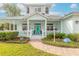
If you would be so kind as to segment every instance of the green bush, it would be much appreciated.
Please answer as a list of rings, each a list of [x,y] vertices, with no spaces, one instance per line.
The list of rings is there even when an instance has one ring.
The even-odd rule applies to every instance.
[[[69,38],[73,41],[74,41],[78,42],[79,40],[79,33],[73,33],[69,34],[61,33],[56,33],[55,37],[57,40],[60,39]],[[53,33],[48,35],[46,35],[48,36],[42,39],[48,40],[52,40],[54,38],[54,34]]]
[[[67,37],[68,36],[64,33],[56,33],[56,38],[63,39]]]
[[[18,32],[0,32],[0,40],[3,41],[16,39],[17,35],[18,37]]]
[[[66,36],[72,40],[72,41],[76,41],[76,38],[75,34],[69,34]]]
[[[56,33],[55,37],[56,39],[60,38],[58,39],[62,39],[68,36],[64,33]],[[54,34],[52,33],[53,34],[48,34],[47,37],[43,38],[49,40],[50,40],[54,38]]]
[[[50,41],[53,37],[54,36],[53,33],[52,34],[48,34],[46,38],[46,39],[50,39]]]
[[[67,37],[71,39],[73,41],[79,41],[79,33],[74,33],[76,34],[68,34]]]
[[[76,38],[76,41],[79,41],[79,33],[75,34]]]
[[[5,36],[5,32],[0,32],[0,40],[4,40],[3,41],[6,39]]]

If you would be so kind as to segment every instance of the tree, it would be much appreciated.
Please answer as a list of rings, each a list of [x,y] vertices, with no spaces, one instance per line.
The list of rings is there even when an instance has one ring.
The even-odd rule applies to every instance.
[[[19,8],[19,7],[16,6],[16,4],[7,4],[9,3],[3,5],[3,8],[6,12],[8,17],[9,16],[19,16],[21,11]]]

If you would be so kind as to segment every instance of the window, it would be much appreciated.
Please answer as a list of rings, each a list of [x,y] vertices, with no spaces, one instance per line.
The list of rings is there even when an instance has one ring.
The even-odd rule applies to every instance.
[[[17,25],[15,23],[15,30],[17,30]]]
[[[35,12],[37,12],[37,8],[35,8]]]
[[[0,30],[3,30],[4,28],[4,24],[0,24]]]
[[[29,13],[29,8],[27,6],[27,13]]]
[[[41,8],[37,8],[36,6],[35,11],[36,12],[41,12]]]
[[[49,30],[53,30],[53,24],[47,24],[47,28],[48,32]]]
[[[16,24],[4,23],[2,24],[0,24],[0,30],[17,30],[17,25]],[[12,28],[15,26],[15,29]]]
[[[5,30],[9,30],[9,23],[4,23],[3,27],[4,27]]]
[[[8,30],[17,30],[17,25],[15,24],[9,24],[11,28],[11,29]]]
[[[22,30],[27,30],[27,24],[22,24]]]
[[[79,21],[75,21],[76,24],[79,24]]]
[[[48,15],[48,7],[46,7],[46,11],[45,11]]]
[[[41,12],[41,8],[38,8],[38,12]]]
[[[13,30],[13,24],[11,24],[11,30]]]

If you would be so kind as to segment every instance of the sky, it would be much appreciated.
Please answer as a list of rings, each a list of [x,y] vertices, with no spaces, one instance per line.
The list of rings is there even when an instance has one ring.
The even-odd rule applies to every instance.
[[[79,10],[79,4],[77,3],[60,3],[56,4],[50,8],[50,13],[55,14],[61,15],[64,16],[64,15],[69,13],[72,12],[78,12]]]
[[[79,10],[79,4],[77,3],[57,3],[55,4],[56,3],[52,4],[51,9],[50,7],[49,13],[55,15],[59,15],[64,16],[64,15],[69,13],[72,12],[78,12]],[[22,15],[26,15],[25,12],[26,11],[24,6],[20,4],[16,5],[21,9],[21,13]],[[6,16],[6,12],[2,9],[0,9],[0,17],[5,16]],[[2,5],[3,4],[0,4],[0,8]]]

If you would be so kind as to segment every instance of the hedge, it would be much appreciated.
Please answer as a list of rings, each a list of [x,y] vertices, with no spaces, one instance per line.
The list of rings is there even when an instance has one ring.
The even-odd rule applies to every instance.
[[[17,35],[18,37],[18,32],[0,32],[0,41],[3,41],[12,40],[16,39]]]
[[[67,37],[68,36],[64,33],[56,33],[55,37],[58,39],[59,37],[59,39],[63,39]],[[49,40],[50,40],[54,38],[54,34],[52,33],[53,34],[48,34],[46,38],[43,38]]]
[[[69,38],[73,41],[79,41],[79,33],[75,33],[73,34],[68,34],[67,37]]]
[[[79,41],[79,33],[73,33],[69,34],[61,33],[56,33],[55,38],[58,39],[70,38],[72,41]],[[53,32],[52,34],[48,34],[47,37],[43,38],[46,40],[52,40],[54,36]]]
[[[63,39],[67,37],[67,34],[63,33],[56,33],[56,38]]]

